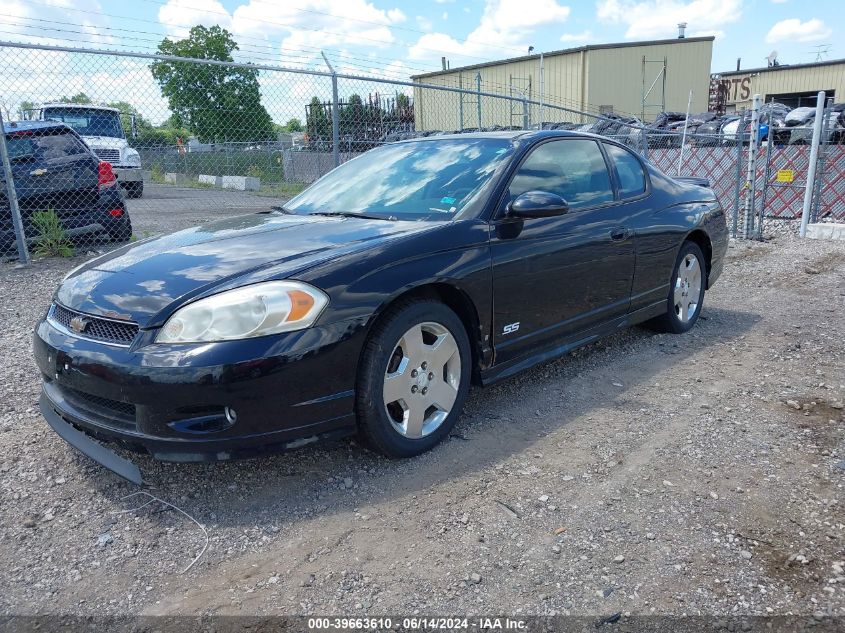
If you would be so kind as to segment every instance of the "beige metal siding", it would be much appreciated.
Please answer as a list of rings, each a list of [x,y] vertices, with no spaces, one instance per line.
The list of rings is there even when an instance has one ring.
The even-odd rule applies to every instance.
[[[643,74],[643,55],[649,60],[662,60],[667,57],[666,86],[666,110],[686,111],[690,90],[693,90],[692,112],[707,111],[712,50],[712,41],[700,41],[627,48],[589,50],[589,73],[587,77],[587,92],[588,110],[598,109],[602,105],[613,105],[616,111],[642,116]],[[644,83],[647,90],[659,74],[663,63],[647,63]],[[658,80],[646,101],[652,105],[661,102],[662,78]],[[652,120],[659,108],[646,108],[645,119]]]
[[[549,122],[569,121],[582,122],[581,117],[563,109],[597,111],[600,105],[612,105],[615,112],[640,116],[642,109],[643,75],[641,58],[658,59],[668,58],[666,93],[666,109],[685,110],[690,89],[694,90],[693,111],[707,110],[712,40],[675,40],[639,45],[625,45],[579,49],[544,57],[545,76],[543,120]],[[415,83],[477,90],[477,74],[481,75],[481,91],[515,98],[481,97],[481,126],[523,126],[523,105],[519,100],[523,94],[529,100],[540,101],[539,58],[535,57],[442,72],[415,78]],[[417,130],[454,130],[479,127],[477,99],[474,95],[464,95],[462,100],[457,94],[416,87],[414,91]],[[529,124],[537,124],[540,119],[539,105],[528,106]],[[649,65],[646,80],[648,86],[659,70],[659,65]],[[657,101],[663,83],[659,81],[650,100]]]
[[[414,82],[478,91],[478,73],[481,77],[481,92],[499,94],[509,98],[481,96],[481,127],[523,125],[524,105],[520,102],[523,96],[529,101],[539,101],[539,60],[527,60],[476,69],[446,72]],[[545,58],[545,96],[549,107],[544,108],[543,117],[545,121],[559,121],[572,120],[572,115],[555,107],[560,106],[576,109],[581,108],[581,63],[582,53],[566,54]],[[457,93],[414,87],[416,125],[418,130],[461,130],[461,99]],[[463,94],[463,128],[479,127],[477,97],[471,94]],[[539,106],[528,104],[529,122],[534,123],[540,119]]]
[[[730,82],[726,103],[729,109],[750,108],[753,95],[758,92],[765,101],[767,96],[788,93],[796,93],[817,92],[821,90],[835,90],[836,101],[845,101],[845,63],[816,66],[805,66],[798,68],[780,67],[775,70],[765,70],[726,74],[722,76],[722,81]]]

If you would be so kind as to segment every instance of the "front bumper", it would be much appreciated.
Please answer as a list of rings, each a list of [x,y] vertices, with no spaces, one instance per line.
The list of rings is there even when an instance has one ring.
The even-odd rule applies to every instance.
[[[135,182],[142,182],[144,179],[144,171],[139,167],[122,167],[113,165],[113,171],[120,183]]]
[[[50,412],[77,430],[99,439],[167,461],[210,461],[246,457],[293,448],[324,437],[344,435],[354,431],[354,387],[358,356],[364,339],[364,321],[358,319],[270,337],[200,345],[170,345],[151,343],[154,333],[142,330],[128,348],[80,338],[43,320],[34,331],[34,354],[43,378],[42,408],[49,419]]]

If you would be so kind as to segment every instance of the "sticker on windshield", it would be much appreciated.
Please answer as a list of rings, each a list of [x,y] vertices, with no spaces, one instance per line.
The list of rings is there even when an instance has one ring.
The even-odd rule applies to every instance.
[[[442,197],[440,201],[442,205],[443,204],[453,205],[456,201],[456,199],[451,197]]]

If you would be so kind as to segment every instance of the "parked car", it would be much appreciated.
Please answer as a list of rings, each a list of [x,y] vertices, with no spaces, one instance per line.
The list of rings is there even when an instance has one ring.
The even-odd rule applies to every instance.
[[[32,115],[39,120],[62,122],[76,131],[98,158],[109,163],[129,198],[142,198],[144,185],[142,167],[139,152],[130,146],[121,120],[122,116],[128,116],[132,139],[137,137],[135,114],[122,115],[121,111],[112,107],[84,104],[62,103],[50,103],[34,110]]]
[[[647,126],[647,140],[649,148],[660,148],[670,146],[675,136],[674,131],[669,129],[670,125],[686,119],[686,113],[682,112],[665,111],[657,114],[654,121]]]
[[[822,142],[830,144],[835,143],[841,143],[843,139],[843,128],[845,128],[845,103],[831,105],[825,109]],[[801,121],[789,127],[789,144],[794,145],[810,144],[812,140],[815,121],[815,108],[811,108],[812,113],[802,113]]]
[[[34,121],[4,123],[6,143],[25,234],[31,242],[37,237],[38,232],[33,223],[34,212],[54,210],[66,235],[75,240],[82,238],[128,241],[132,233],[131,223],[118,182],[109,163],[99,159],[72,129],[62,123]],[[15,249],[15,236],[9,202],[6,195],[5,176],[0,168],[0,253],[9,253]]]
[[[473,382],[488,385],[630,325],[646,322],[658,330],[680,334],[691,329],[701,314],[705,290],[719,278],[728,242],[725,214],[713,192],[700,181],[673,180],[621,144],[598,136],[556,131],[511,131],[429,137],[383,145],[341,165],[276,211],[232,218],[133,244],[91,260],[64,278],[34,336],[34,354],[44,383],[40,409],[51,427],[74,446],[133,482],[142,481],[138,467],[95,442],[91,436],[167,460],[221,460],[299,446],[317,439],[357,432],[372,447],[391,458],[408,457],[429,450],[451,433]]]
[[[784,126],[786,117],[790,111],[790,107],[777,103],[766,103],[761,106],[759,111],[758,136],[757,140],[758,144],[769,137],[769,131],[771,126],[773,139],[778,135],[777,131]],[[735,145],[739,142],[748,143],[751,135],[752,119],[750,112],[742,119],[738,119],[726,125],[722,130],[723,144]],[[741,120],[743,129],[738,131]]]
[[[725,126],[739,119],[737,115],[730,114],[728,115],[715,116],[697,127],[695,135],[692,140],[693,144],[700,147],[709,146],[717,146],[722,145],[723,141],[722,131]]]

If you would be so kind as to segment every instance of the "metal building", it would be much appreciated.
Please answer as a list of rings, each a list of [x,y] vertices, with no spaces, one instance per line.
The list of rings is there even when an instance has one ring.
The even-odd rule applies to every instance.
[[[707,110],[713,37],[680,38],[675,39],[586,46],[468,66],[412,76],[413,82],[505,95],[590,112],[634,115],[648,121],[662,110],[686,111],[690,90],[693,90],[691,111],[698,112]],[[572,116],[553,108],[544,108],[541,116],[538,105],[524,107],[521,103],[463,94],[414,88],[416,126],[417,130],[456,130],[480,127],[534,124],[544,121],[555,122],[572,120]]]
[[[845,100],[845,59],[840,59],[814,63],[790,65],[780,65],[771,67],[725,72],[714,75],[714,82],[718,87],[718,98],[727,112],[750,108],[753,95],[759,93],[765,102],[775,101],[792,107],[815,106],[817,93],[822,90],[826,91],[827,97],[839,101]]]

